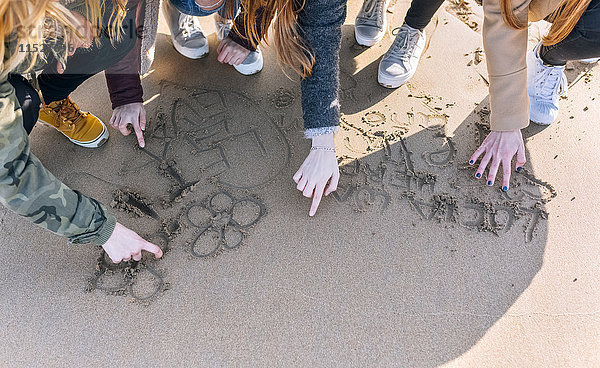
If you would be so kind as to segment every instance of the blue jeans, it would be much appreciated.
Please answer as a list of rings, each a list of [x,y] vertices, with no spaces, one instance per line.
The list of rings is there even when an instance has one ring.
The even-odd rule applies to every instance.
[[[600,0],[592,0],[574,28],[568,36],[562,41],[554,45],[540,47],[540,53],[541,59],[547,64],[556,66],[565,65],[567,61],[600,57]]]
[[[195,0],[168,0],[174,7],[182,13],[188,15],[201,17],[210,15],[214,13],[218,12],[221,17],[228,19],[234,19],[240,6],[240,0],[224,0],[220,7],[210,11],[205,10],[199,7]],[[234,14],[230,14],[231,5],[231,1],[233,1],[233,6]]]

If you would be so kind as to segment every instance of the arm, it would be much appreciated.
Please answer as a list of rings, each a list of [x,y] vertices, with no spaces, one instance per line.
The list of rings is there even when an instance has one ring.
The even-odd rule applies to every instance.
[[[528,32],[527,28],[523,29],[516,29],[506,24],[502,17],[499,0],[484,0],[484,9],[483,42],[486,55],[486,59],[489,77],[489,83],[490,107],[491,111],[490,120],[491,129],[495,131],[507,131],[526,127],[529,123],[529,100],[527,92],[527,74],[526,57]],[[515,12],[521,23],[527,24],[528,6],[529,1],[525,1]]]
[[[307,157],[293,178],[297,185],[297,189],[301,191],[305,197],[312,198],[312,205],[308,215],[313,216],[317,210],[323,194],[327,195],[336,190],[340,175],[334,147],[334,135],[339,125],[340,114],[339,93],[339,50],[341,42],[341,28],[346,16],[346,1],[340,0],[307,0],[298,15],[298,23],[301,35],[314,56],[315,60],[311,75],[301,81],[303,117],[306,137],[312,139],[312,148]]]
[[[307,138],[335,132],[339,123],[340,114],[339,95],[339,50],[341,42],[341,28],[346,16],[346,1],[338,0],[307,0],[303,8],[298,15],[298,21],[302,36],[312,51],[315,61],[311,76],[301,81],[302,99],[302,104],[305,132]]]
[[[108,241],[115,227],[116,219],[106,211],[105,207],[95,200],[70,189],[52,175],[30,151],[28,138],[22,124],[21,112],[12,85],[4,79],[0,84],[0,143],[0,192],[0,202],[9,209],[27,218],[36,224],[57,234],[69,238],[70,243],[92,243],[100,246]]]
[[[507,191],[510,184],[512,158],[517,155],[516,170],[520,171],[526,160],[524,143],[520,129],[526,127],[529,122],[529,98],[527,92],[527,71],[526,58],[528,29],[516,29],[507,25],[504,21],[501,13],[499,0],[484,0],[484,20],[483,35],[490,85],[489,89],[491,114],[490,119],[491,132],[480,146],[470,158],[469,164],[473,165],[483,155],[479,166],[475,175],[478,179],[483,177],[486,167],[490,164],[486,182],[490,187],[494,184],[498,170],[502,164],[503,175],[502,190]],[[515,12],[521,23],[527,22],[529,0],[519,5]]]
[[[145,143],[143,133],[146,127],[146,121],[145,110],[143,106],[143,91],[139,74],[141,58],[141,26],[143,26],[144,16],[142,9],[143,1],[138,3],[137,0],[130,0],[128,4],[129,11],[136,11],[136,43],[130,52],[122,59],[117,63],[105,71],[105,76],[110,95],[113,110],[113,114],[110,120],[110,125],[119,130],[124,135],[129,135],[130,131],[127,125],[132,125],[137,137],[138,143],[140,147],[144,147]]]
[[[113,109],[125,105],[132,103],[139,103],[143,102],[143,91],[139,75],[141,55],[141,32],[139,27],[143,25],[144,17],[144,13],[142,10],[143,1],[134,0],[130,0],[128,4],[128,11],[136,11],[136,42],[134,47],[126,56],[113,66],[105,70],[105,76]],[[125,30],[128,33],[132,30]],[[124,37],[129,37],[125,34]]]

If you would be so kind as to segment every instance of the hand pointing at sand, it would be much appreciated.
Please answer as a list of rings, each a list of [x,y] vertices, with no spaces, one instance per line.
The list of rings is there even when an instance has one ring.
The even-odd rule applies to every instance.
[[[328,195],[337,189],[340,174],[334,147],[334,138],[332,134],[313,137],[311,151],[293,178],[297,185],[297,189],[301,191],[305,197],[313,199],[311,207],[308,215],[313,217],[317,210],[323,195]]]
[[[141,238],[138,234],[122,225],[118,222],[110,238],[102,247],[114,263],[118,263],[122,261],[128,261],[132,259],[136,261],[141,260],[143,250],[153,253],[156,258],[161,258],[163,253],[159,247]]]

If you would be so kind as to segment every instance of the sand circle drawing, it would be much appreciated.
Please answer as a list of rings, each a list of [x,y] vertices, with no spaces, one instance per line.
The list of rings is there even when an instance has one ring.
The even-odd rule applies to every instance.
[[[158,270],[142,261],[140,262],[136,261],[122,262],[117,264],[113,263],[105,252],[102,252],[97,264],[97,272],[90,281],[90,290],[100,290],[110,294],[121,295],[129,295],[135,300],[144,302],[150,300],[168,287],[163,276]]]
[[[238,248],[243,242],[246,235],[245,230],[255,225],[266,214],[266,209],[262,201],[253,197],[247,197],[238,199],[228,192],[222,191],[213,195],[204,201],[191,203],[184,211],[183,217],[190,228],[194,229],[191,241],[189,243],[189,251],[194,257],[201,258],[216,256],[224,250]]]

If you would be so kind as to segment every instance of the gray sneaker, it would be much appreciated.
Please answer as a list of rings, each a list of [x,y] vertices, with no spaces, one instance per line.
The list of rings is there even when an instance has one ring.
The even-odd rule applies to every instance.
[[[389,88],[396,88],[407,82],[414,74],[418,66],[419,60],[425,46],[426,37],[424,32],[404,24],[404,25],[393,30],[398,32],[394,41],[380,62],[378,70],[378,82],[383,86]]]
[[[163,2],[163,11],[171,33],[171,36],[174,47],[180,54],[192,59],[197,59],[206,56],[209,52],[209,47],[208,42],[203,32],[197,17],[184,14],[178,11],[175,7],[171,5],[169,0]]]
[[[387,25],[386,12],[391,0],[364,0],[361,10],[357,16],[355,22],[355,37],[358,44],[365,46],[371,46],[382,40],[387,30]]]

